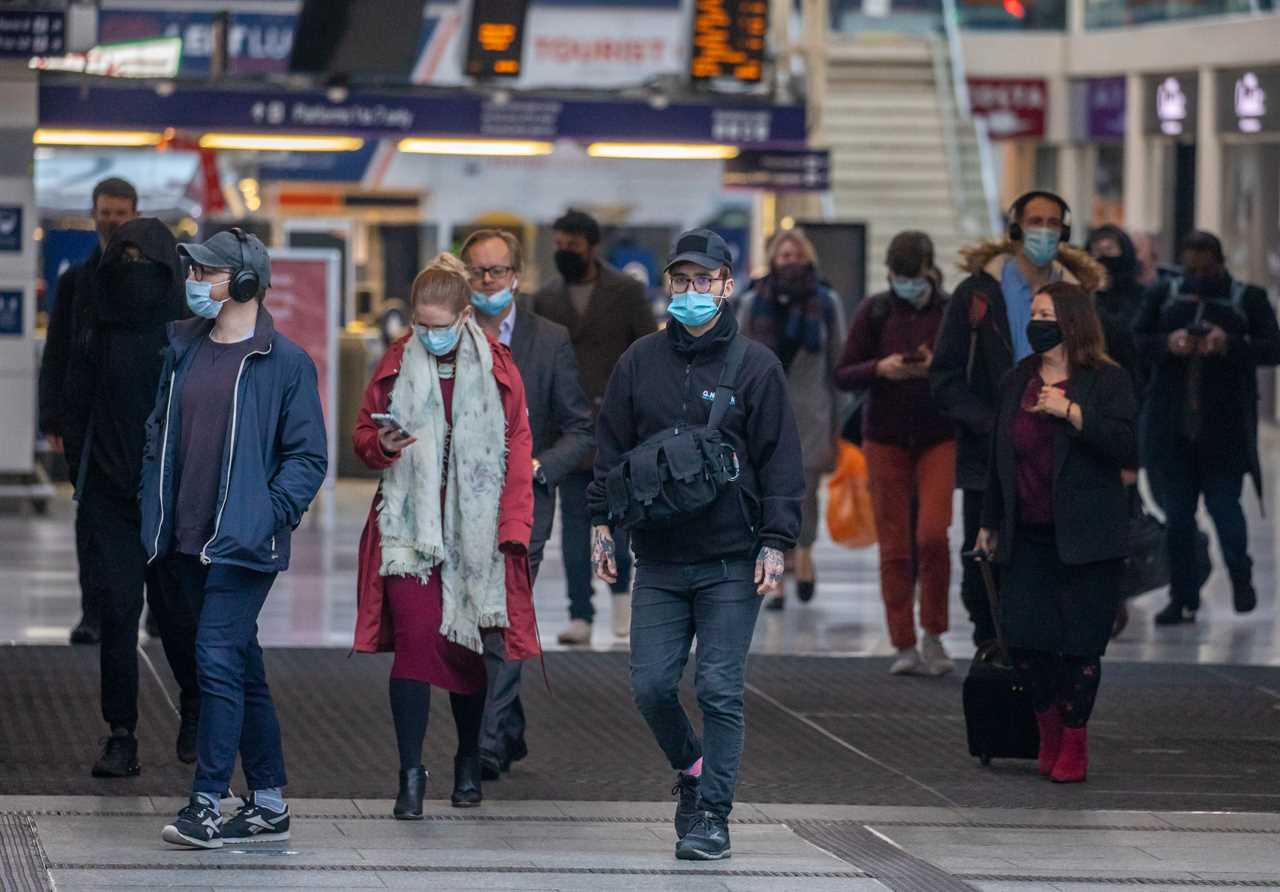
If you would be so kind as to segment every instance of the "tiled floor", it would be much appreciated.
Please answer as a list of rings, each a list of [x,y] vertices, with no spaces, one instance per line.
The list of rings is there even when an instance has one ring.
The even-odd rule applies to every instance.
[[[343,481],[321,499],[294,538],[294,567],[276,583],[261,620],[261,640],[264,645],[349,647],[355,611],[354,583],[356,547],[373,489],[372,482]],[[1229,581],[1224,570],[1217,568],[1206,590],[1199,621],[1195,626],[1156,630],[1150,619],[1166,600],[1161,591],[1134,601],[1131,626],[1107,653],[1116,660],[1272,664],[1280,662],[1280,636],[1275,589],[1280,532],[1273,519],[1280,514],[1280,485],[1267,492],[1268,509],[1264,518],[1252,493],[1245,495],[1260,605],[1253,614],[1239,618],[1231,609]],[[0,641],[61,642],[79,614],[70,494],[64,488],[45,516],[0,513]],[[816,549],[820,580],[819,596],[808,606],[791,599],[782,614],[762,612],[753,647],[760,653],[863,655],[890,653],[879,595],[876,549],[848,552],[823,537]],[[568,619],[558,528],[550,543],[535,593],[544,645],[554,650],[556,635]],[[950,607],[953,629],[946,641],[956,656],[971,654],[968,623],[957,594],[957,573]],[[610,596],[600,592],[593,645],[605,650],[619,645],[609,631]],[[1280,444],[1269,445],[1263,466],[1280,456]],[[958,525],[952,533],[953,545],[959,541]]]

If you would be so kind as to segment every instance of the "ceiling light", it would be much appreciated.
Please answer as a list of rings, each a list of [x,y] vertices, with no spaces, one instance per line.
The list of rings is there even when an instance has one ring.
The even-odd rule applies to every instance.
[[[477,156],[526,157],[550,155],[554,148],[554,143],[538,141],[446,139],[434,138],[404,138],[398,144],[399,151],[408,153],[446,155]]]
[[[355,137],[322,135],[287,135],[208,133],[199,138],[200,149],[211,149],[251,151],[292,151],[347,152],[357,151],[365,145],[363,139]]]
[[[736,157],[741,151],[735,146],[716,144],[621,143],[597,142],[589,145],[587,151],[589,156],[599,158],[670,160],[724,160]]]
[[[154,132],[140,131],[113,131],[65,130],[39,128],[33,134],[33,144],[40,145],[102,147],[141,147],[154,146],[162,142],[162,134]]]

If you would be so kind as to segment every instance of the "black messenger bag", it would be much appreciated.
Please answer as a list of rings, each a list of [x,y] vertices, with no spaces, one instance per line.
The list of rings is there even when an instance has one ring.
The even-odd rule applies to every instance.
[[[729,408],[735,382],[747,348],[747,340],[739,334],[730,344],[718,382],[709,419],[705,426],[676,426],[656,434],[628,452],[605,479],[610,524],[628,530],[666,529],[694,518],[709,508],[726,488],[738,479],[740,468],[735,450],[722,440],[720,427]]]

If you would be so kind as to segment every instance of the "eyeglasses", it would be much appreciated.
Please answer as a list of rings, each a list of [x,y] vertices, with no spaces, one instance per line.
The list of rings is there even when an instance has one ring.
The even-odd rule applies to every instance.
[[[714,282],[725,281],[726,277],[722,276],[698,275],[690,276],[682,274],[673,274],[668,277],[672,293],[686,293],[692,284],[694,292],[706,294],[710,291]]]
[[[504,279],[514,271],[514,267],[508,266],[473,267],[468,267],[468,274],[471,281],[482,281],[487,275],[496,280]]]
[[[414,328],[420,333],[425,333],[431,335],[443,335],[458,326],[461,317],[458,317],[452,322],[446,325],[436,326],[429,326],[422,323],[414,322]]]
[[[221,273],[228,274],[228,281],[230,269],[221,269],[207,268],[193,263],[188,266],[191,275],[196,281],[201,282],[205,281],[207,277]]]

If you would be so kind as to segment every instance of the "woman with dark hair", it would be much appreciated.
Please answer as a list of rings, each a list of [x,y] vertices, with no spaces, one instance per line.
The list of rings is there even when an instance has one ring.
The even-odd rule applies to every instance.
[[[1041,289],[1034,298],[1027,335],[1034,352],[1004,378],[977,548],[1001,564],[1001,618],[1015,668],[1031,692],[1040,732],[1039,772],[1059,783],[1083,782],[1087,774],[1087,726],[1100,684],[1100,661],[1109,640],[1118,602],[1130,515],[1122,471],[1136,462],[1135,399],[1129,375],[1108,356],[1093,297],[1078,285],[1057,282]]]
[[[803,467],[806,484],[801,532],[795,553],[795,574],[800,602],[810,602],[816,591],[816,571],[812,554],[819,523],[818,491],[823,475],[834,471],[840,398],[835,385],[835,370],[844,347],[845,325],[841,301],[836,292],[821,281],[815,247],[800,229],[782,230],[771,243],[769,273],[755,282],[739,301],[739,323],[743,333],[775,351],[787,376],[789,393],[802,436]],[[766,609],[783,609],[785,596],[780,594],[766,601]]]
[[[427,774],[421,763],[432,685],[448,690],[458,736],[452,805],[474,808],[482,801],[479,741],[487,682],[481,635],[485,629],[503,629],[506,658],[517,660],[539,653],[527,552],[532,524],[532,444],[522,380],[507,348],[488,338],[473,318],[467,269],[452,255],[442,254],[417,276],[411,290],[413,329],[389,348],[369,383],[353,436],[355,451],[370,468],[383,471],[360,544],[355,651],[395,651],[390,680],[390,700],[400,760],[399,793],[392,813],[396,819],[421,821]]]

